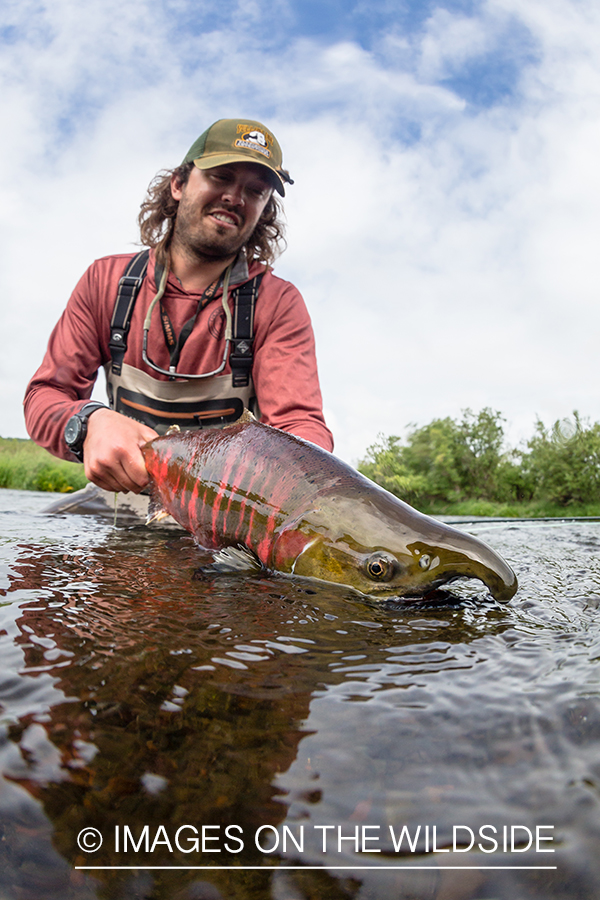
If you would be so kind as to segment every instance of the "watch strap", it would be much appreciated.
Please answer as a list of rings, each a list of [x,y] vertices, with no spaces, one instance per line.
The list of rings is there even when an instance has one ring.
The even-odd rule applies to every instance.
[[[77,419],[81,424],[78,437],[74,442],[70,442],[65,438],[67,446],[80,462],[83,462],[83,446],[87,433],[87,423],[89,418],[97,409],[104,408],[108,408],[104,403],[97,401],[91,401],[83,405],[81,409],[72,416],[67,424],[67,429],[69,424],[73,419]]]
[[[97,401],[90,401],[83,406],[75,415],[87,420],[92,413],[98,409],[103,408],[109,408],[104,403]]]

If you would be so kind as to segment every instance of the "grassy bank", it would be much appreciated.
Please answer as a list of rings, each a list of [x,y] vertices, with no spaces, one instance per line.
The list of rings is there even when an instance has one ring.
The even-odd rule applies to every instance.
[[[421,512],[431,515],[448,515],[520,518],[543,518],[600,517],[600,503],[574,504],[561,505],[554,503],[540,501],[536,502],[523,502],[515,501],[508,503],[495,503],[491,501],[474,499],[453,503],[438,503],[415,505]]]
[[[30,440],[13,438],[0,438],[0,488],[5,488],[68,493],[84,487],[87,482],[82,465],[57,459]]]

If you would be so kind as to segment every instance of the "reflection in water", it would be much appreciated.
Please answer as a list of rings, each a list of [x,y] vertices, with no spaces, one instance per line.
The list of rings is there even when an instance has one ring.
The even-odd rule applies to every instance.
[[[46,518],[35,514],[46,499],[4,491],[0,557],[0,747],[1,787],[0,896],[5,900],[138,897],[225,900],[324,898],[455,900],[597,897],[600,769],[599,637],[596,623],[600,599],[599,524],[470,526],[504,555],[520,573],[522,589],[508,608],[497,605],[485,594],[454,607],[403,610],[371,607],[329,586],[309,586],[281,578],[209,576],[198,571],[206,562],[188,536],[176,531],[118,530],[84,517]],[[514,834],[515,853],[469,850],[469,833],[486,827]],[[554,826],[541,834],[554,836],[554,853],[534,852],[526,836],[538,826]],[[96,852],[78,847],[78,834],[95,827],[105,840]],[[557,866],[552,869],[486,868],[482,866]],[[259,871],[243,867],[279,865],[301,867]],[[191,866],[235,866],[239,869],[192,870]],[[114,867],[90,872],[75,867],[92,865]],[[399,849],[394,846],[404,825],[407,833]],[[450,871],[444,865],[481,867]],[[430,852],[434,825],[437,853]],[[189,867],[157,870],[149,866]]]

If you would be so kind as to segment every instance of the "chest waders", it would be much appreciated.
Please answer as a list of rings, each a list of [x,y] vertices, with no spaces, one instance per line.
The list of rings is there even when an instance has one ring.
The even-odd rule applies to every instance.
[[[184,380],[158,380],[147,373],[123,362],[127,346],[127,339],[135,302],[147,272],[149,251],[144,249],[131,260],[120,280],[111,322],[111,336],[109,346],[112,360],[105,365],[108,397],[111,408],[150,427],[162,435],[172,423],[185,430],[203,427],[221,427],[238,419],[246,407],[259,416],[252,378],[254,309],[263,273],[231,292],[234,303],[233,316],[226,305],[227,288],[225,283],[223,300],[227,324],[226,340],[229,345],[230,374],[222,375],[213,373]],[[160,298],[168,274],[158,265],[156,275],[158,293],[155,300]],[[188,378],[173,369],[167,372],[173,378]],[[149,315],[144,325],[146,339]],[[227,343],[222,368],[227,360]]]

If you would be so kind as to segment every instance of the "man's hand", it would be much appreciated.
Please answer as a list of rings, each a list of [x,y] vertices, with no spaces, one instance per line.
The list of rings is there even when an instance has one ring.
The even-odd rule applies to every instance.
[[[89,417],[87,433],[83,447],[85,476],[91,481],[105,490],[123,492],[132,491],[137,494],[145,487],[149,480],[141,449],[144,444],[158,436],[153,429],[112,410],[100,408]]]

